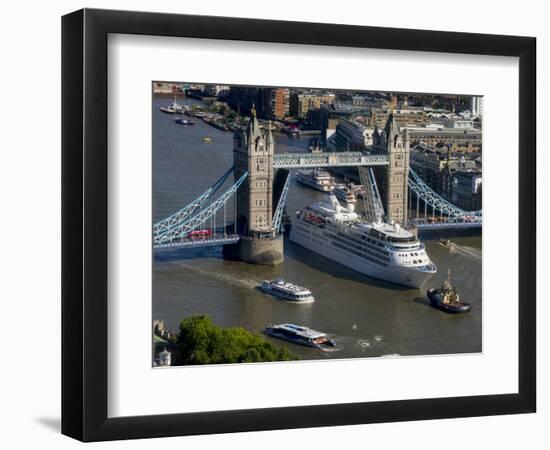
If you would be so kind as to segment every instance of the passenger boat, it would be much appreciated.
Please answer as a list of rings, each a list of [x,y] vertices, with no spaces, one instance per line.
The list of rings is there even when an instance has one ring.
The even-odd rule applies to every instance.
[[[355,191],[352,186],[340,185],[335,187],[333,192],[338,199],[348,204],[353,204],[357,202]]]
[[[175,96],[173,102],[170,106],[166,107],[161,107],[159,108],[162,112],[171,114],[175,114],[182,111],[182,106],[177,103],[176,98]]]
[[[177,113],[176,109],[175,109],[171,106],[167,107],[161,107],[159,108],[161,112],[162,112],[170,114],[175,114]]]
[[[445,280],[440,288],[432,288],[427,291],[427,296],[432,306],[445,312],[450,313],[464,313],[471,310],[471,305],[462,300],[456,290],[456,286],[452,286],[451,279],[451,272],[449,269],[447,279]]]
[[[205,239],[211,237],[213,234],[211,230],[209,229],[205,229],[201,230],[195,230],[190,232],[188,236],[190,238],[194,240],[197,239]]]
[[[288,323],[286,324],[282,324],[270,326],[265,328],[265,333],[273,337],[297,344],[323,350],[329,349],[336,346],[336,342],[332,339],[328,338],[327,334],[307,327]]]
[[[315,300],[310,290],[301,286],[286,282],[281,279],[277,279],[273,280],[264,280],[260,287],[262,291],[284,300],[299,303],[311,303]]]
[[[311,170],[301,170],[297,171],[296,178],[297,182],[317,190],[324,192],[329,192],[333,190],[335,186],[333,177],[325,170],[316,168]]]

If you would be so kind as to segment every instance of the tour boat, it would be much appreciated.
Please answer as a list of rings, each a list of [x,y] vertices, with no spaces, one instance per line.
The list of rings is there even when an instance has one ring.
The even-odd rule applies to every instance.
[[[310,170],[301,170],[297,171],[296,178],[297,182],[298,182],[314,189],[324,192],[331,192],[334,188],[334,180],[332,176],[326,170],[320,169],[314,169]]]
[[[315,301],[311,291],[301,286],[286,282],[281,279],[276,279],[274,280],[264,280],[260,287],[262,291],[284,300],[299,303],[311,303]]]
[[[356,203],[357,201],[355,192],[353,186],[337,185],[333,192],[338,199],[348,204]]]
[[[286,324],[273,325],[265,328],[265,333],[273,337],[297,344],[323,350],[335,347],[336,343],[333,339],[328,338],[327,334],[304,326],[286,323]]]

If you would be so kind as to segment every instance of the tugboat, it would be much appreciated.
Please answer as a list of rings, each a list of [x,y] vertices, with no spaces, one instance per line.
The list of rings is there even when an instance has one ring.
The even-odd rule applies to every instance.
[[[440,288],[432,288],[427,291],[427,296],[432,306],[448,313],[464,313],[471,310],[471,305],[461,300],[455,286],[452,286],[451,279],[451,272],[449,269],[447,279],[445,280]]]

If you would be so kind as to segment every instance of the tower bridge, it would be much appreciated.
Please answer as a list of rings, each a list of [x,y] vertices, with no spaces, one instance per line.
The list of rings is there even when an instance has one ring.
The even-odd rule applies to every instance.
[[[271,127],[261,128],[254,111],[246,129],[236,129],[233,140],[233,166],[208,189],[195,200],[170,216],[156,223],[153,228],[153,244],[155,249],[222,245],[227,256],[258,264],[275,265],[284,260],[282,229],[282,217],[290,184],[291,169],[306,168],[357,167],[363,185],[366,220],[374,220],[382,216],[389,221],[394,221],[406,226],[409,219],[419,228],[469,228],[481,225],[482,211],[465,211],[453,205],[429,188],[409,166],[410,145],[407,130],[401,131],[391,115],[384,130],[374,132],[371,152],[276,153]],[[413,205],[413,194],[416,201],[416,216],[410,215]],[[231,173],[235,181],[224,190],[223,186],[228,184]],[[422,203],[424,216],[419,215]]]

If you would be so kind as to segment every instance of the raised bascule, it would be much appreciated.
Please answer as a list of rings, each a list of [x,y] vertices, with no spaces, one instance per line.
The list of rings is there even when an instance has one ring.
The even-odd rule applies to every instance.
[[[233,166],[207,190],[192,202],[168,217],[153,225],[153,247],[157,249],[224,245],[224,255],[252,263],[274,265],[281,263],[284,258],[283,236],[283,214],[290,183],[292,169],[323,167],[357,167],[364,190],[364,207],[367,220],[374,221],[381,219],[420,229],[443,228],[468,228],[481,226],[482,211],[465,211],[455,206],[432,190],[409,166],[409,139],[407,129],[401,130],[391,115],[384,129],[373,133],[373,146],[365,152],[275,153],[275,144],[270,125],[261,127],[254,110],[246,128],[234,131]],[[231,174],[234,181],[230,183]]]

